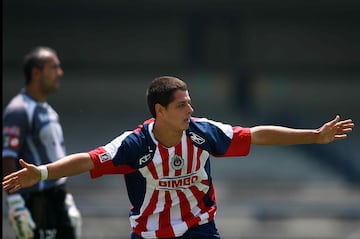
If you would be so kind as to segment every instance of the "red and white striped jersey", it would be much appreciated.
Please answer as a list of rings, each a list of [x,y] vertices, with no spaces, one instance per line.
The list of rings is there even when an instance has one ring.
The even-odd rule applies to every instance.
[[[92,179],[107,174],[124,174],[129,198],[132,205],[130,212],[130,223],[134,232],[144,238],[165,238],[182,236],[189,228],[212,221],[216,211],[216,203],[215,192],[210,173],[210,155],[219,157],[236,156],[244,156],[249,153],[251,141],[250,129],[221,123],[202,118],[192,118],[188,130],[184,131],[181,141],[176,146],[168,148],[161,145],[155,138],[152,132],[154,124],[154,119],[147,120],[134,131],[125,132],[106,145],[95,149],[89,152],[96,167],[90,172]]]

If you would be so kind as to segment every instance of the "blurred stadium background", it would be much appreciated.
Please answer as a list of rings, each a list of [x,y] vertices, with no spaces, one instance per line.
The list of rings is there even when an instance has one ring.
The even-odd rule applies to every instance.
[[[149,116],[145,102],[145,89],[153,78],[160,75],[173,75],[184,79],[189,85],[196,116],[203,116],[225,122],[245,126],[260,124],[277,124],[298,127],[316,127],[339,114],[344,118],[351,117],[357,125],[360,119],[360,40],[359,1],[344,0],[322,1],[249,0],[199,1],[128,1],[88,1],[78,0],[34,1],[3,0],[3,107],[23,85],[21,66],[23,54],[36,45],[49,45],[57,50],[65,72],[59,92],[49,98],[49,102],[59,111],[63,125],[68,153],[85,151],[106,143],[123,131],[132,129]],[[347,140],[326,145],[275,147],[254,147],[249,157],[237,159],[213,159],[213,172],[219,205],[217,223],[224,239],[360,239],[360,160],[359,156],[360,136],[357,127]],[[86,174],[69,178],[69,186],[83,215],[83,239],[102,239],[129,238],[129,224],[127,218],[129,205],[121,176],[108,176],[94,181]],[[6,208],[3,200],[2,238],[15,238],[6,217]]]

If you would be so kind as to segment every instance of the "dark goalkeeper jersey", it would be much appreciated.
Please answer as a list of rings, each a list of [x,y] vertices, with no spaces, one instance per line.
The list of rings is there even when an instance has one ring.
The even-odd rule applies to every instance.
[[[9,157],[18,159],[23,158],[26,162],[38,165],[44,164],[55,161],[60,158],[65,156],[65,151],[63,134],[58,115],[52,107],[47,102],[41,103],[36,101],[30,97],[23,91],[11,100],[3,112],[3,146],[2,155],[3,159]],[[20,193],[25,193],[31,191],[39,191],[65,183],[66,178],[62,178],[57,180],[51,180],[41,181],[37,184],[29,188],[21,189]],[[22,167],[17,162],[19,170]]]
[[[125,132],[106,145],[93,150],[89,153],[96,167],[90,172],[92,179],[107,174],[124,174],[129,198],[132,205],[130,212],[130,223],[134,232],[144,238],[169,238],[181,236],[190,228],[212,221],[216,212],[216,203],[215,192],[210,172],[210,155],[221,157],[244,156],[248,154],[250,149],[251,137],[249,128],[244,128],[221,123],[202,118],[192,118],[188,130],[184,131],[181,141],[175,146],[168,148],[161,145],[155,138],[152,132],[154,124],[154,119],[150,119],[139,126],[136,130]]]

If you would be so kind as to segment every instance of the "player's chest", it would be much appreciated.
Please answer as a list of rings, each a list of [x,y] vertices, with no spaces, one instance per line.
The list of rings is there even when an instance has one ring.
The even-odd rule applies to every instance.
[[[150,173],[153,178],[169,177],[180,176],[186,176],[198,171],[203,168],[205,164],[209,157],[209,153],[206,151],[193,145],[186,145],[181,144],[170,148],[166,148],[159,145],[156,149],[153,155],[144,171]]]

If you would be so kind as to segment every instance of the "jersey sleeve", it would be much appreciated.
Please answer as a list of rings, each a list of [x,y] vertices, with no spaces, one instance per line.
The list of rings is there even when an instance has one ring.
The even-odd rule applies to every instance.
[[[245,128],[238,126],[232,126],[233,134],[231,142],[226,152],[223,156],[227,157],[240,156],[245,156],[249,154],[251,146],[251,137],[250,128]]]
[[[116,158],[121,151],[120,148],[124,148],[124,140],[133,132],[127,131],[122,134],[114,139],[110,142],[104,146],[99,147],[89,152],[88,152],[95,166],[90,172],[91,178],[96,178],[102,176],[106,174],[127,174],[132,172],[135,170],[130,165],[125,162],[119,165],[115,164]],[[125,151],[123,156],[125,158],[126,152]]]
[[[251,135],[250,128],[247,128],[239,126],[232,126],[232,125],[207,119],[208,118],[194,118],[194,123],[195,127],[192,129],[194,130],[191,137],[193,137],[193,141],[197,141],[201,144],[199,146],[204,148],[210,152],[213,156],[220,157],[247,156],[250,151],[251,141]],[[195,139],[194,134],[199,133],[200,138],[204,136],[204,143],[199,139]]]
[[[108,174],[125,174],[130,173],[134,171],[130,166],[124,165],[119,166],[115,166],[112,161],[112,154],[109,152],[103,147],[99,147],[95,149],[88,152],[93,162],[95,167],[91,170],[90,171],[90,177],[94,179],[102,176]]]

